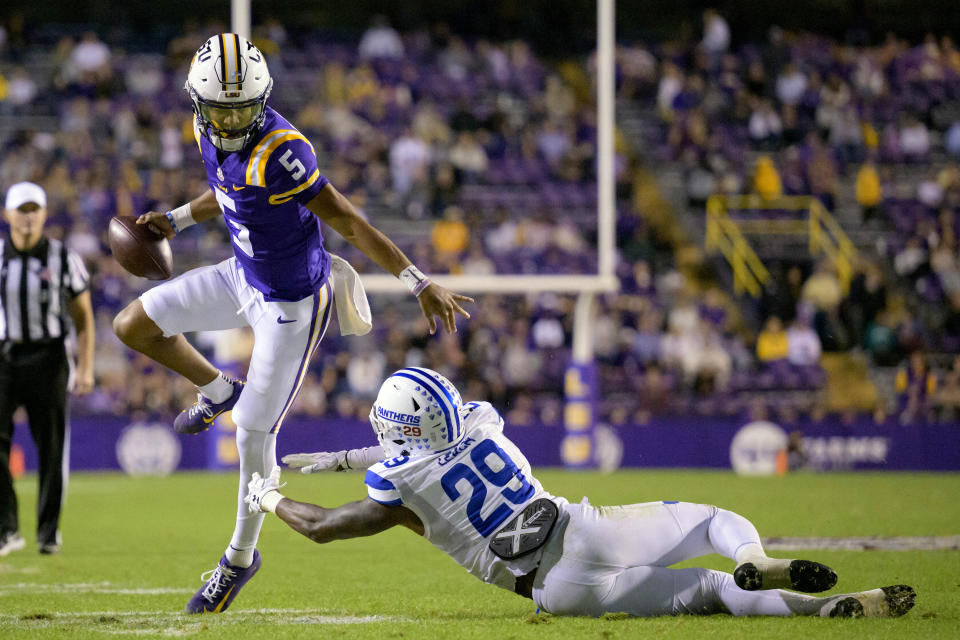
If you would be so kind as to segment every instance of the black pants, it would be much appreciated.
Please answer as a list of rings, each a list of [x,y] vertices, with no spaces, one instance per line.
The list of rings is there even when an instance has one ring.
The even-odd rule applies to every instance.
[[[0,534],[19,530],[16,497],[9,465],[14,412],[20,405],[26,409],[32,436],[38,451],[39,464],[38,521],[37,544],[54,544],[58,542],[58,528],[65,481],[65,446],[67,385],[69,368],[63,341],[57,341],[40,345],[19,345],[4,349],[0,359]]]

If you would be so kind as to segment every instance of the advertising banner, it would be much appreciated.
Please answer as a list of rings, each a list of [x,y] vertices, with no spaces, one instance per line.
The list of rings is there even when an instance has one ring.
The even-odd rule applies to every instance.
[[[869,419],[847,423],[835,421],[789,425],[728,419],[658,418],[648,424],[612,427],[598,424],[594,437],[593,466],[608,470],[621,467],[737,469],[741,473],[758,474],[781,472],[787,469],[830,470],[905,470],[960,471],[960,424],[924,425],[875,424]],[[132,424],[122,417],[74,418],[71,423],[70,467],[75,470],[122,469],[132,474],[165,474],[175,470],[231,468],[231,434],[216,429],[192,437],[174,434],[169,421]],[[288,419],[278,437],[278,457],[289,453],[354,448],[376,444],[370,425],[361,421]],[[562,426],[507,427],[505,433],[521,448],[534,466],[564,466],[564,440],[570,433]],[[36,453],[26,424],[16,425],[11,459],[27,471],[36,469]]]

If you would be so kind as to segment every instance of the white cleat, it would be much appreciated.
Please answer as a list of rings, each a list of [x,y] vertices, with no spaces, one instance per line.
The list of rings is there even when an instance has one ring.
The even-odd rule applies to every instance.
[[[872,617],[898,617],[904,615],[914,606],[916,595],[914,589],[906,585],[894,585],[853,594],[841,596],[828,602],[821,610],[820,615],[824,617],[845,617],[849,618]]]
[[[814,593],[829,590],[837,584],[837,574],[829,567],[817,562],[806,560],[786,560],[766,558],[742,563],[735,568],[734,575],[735,583],[742,589],[750,591],[772,589],[789,589],[809,593]]]

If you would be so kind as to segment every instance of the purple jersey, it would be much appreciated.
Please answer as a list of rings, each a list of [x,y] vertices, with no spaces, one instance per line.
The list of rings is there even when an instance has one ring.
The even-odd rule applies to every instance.
[[[265,120],[258,140],[240,152],[220,154],[210,141],[195,128],[195,133],[210,186],[216,196],[230,232],[235,255],[248,283],[264,294],[264,300],[296,301],[313,294],[322,284],[329,274],[330,256],[324,247],[319,219],[304,206],[328,184],[328,180],[319,174],[314,149],[306,138],[272,108],[267,107]]]

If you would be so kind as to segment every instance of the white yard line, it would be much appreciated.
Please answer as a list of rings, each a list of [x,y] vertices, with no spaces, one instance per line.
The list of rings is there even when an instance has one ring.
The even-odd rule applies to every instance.
[[[93,583],[22,583],[0,585],[0,596],[25,593],[89,593],[119,595],[156,595],[193,593],[193,590],[185,588],[173,588],[159,587],[139,588],[123,587],[114,585],[109,582]]]
[[[213,618],[219,624],[245,624],[251,622],[254,617],[269,618],[270,624],[361,624],[402,621],[401,618],[375,615],[369,616],[332,615],[321,609],[261,608],[257,609],[232,609]],[[155,620],[159,624],[170,624],[176,621],[186,624],[200,624],[200,617],[170,610],[136,611],[106,610],[102,611],[59,611],[33,619],[29,614],[14,614],[0,613],[0,627],[13,620],[20,624],[31,624],[40,625],[53,623],[88,622],[92,619],[103,618],[102,624],[108,624],[112,622],[109,618]],[[211,617],[204,616],[203,621],[211,621]]]
[[[384,622],[398,622],[402,619],[382,616],[345,616],[323,615],[318,612],[307,615],[301,615],[305,610],[239,610],[216,616],[214,623],[218,626],[247,625],[256,622],[258,617],[272,626],[339,625],[357,625]],[[155,623],[165,626],[130,628],[108,628],[109,621],[102,623],[98,628],[99,632],[117,635],[142,635],[179,637],[191,635],[210,629],[210,616],[200,621],[194,616],[176,616],[172,620],[169,613],[165,614],[161,613]],[[89,621],[89,616],[77,616],[72,622]],[[141,617],[130,621],[139,623],[150,619]],[[59,615],[56,619],[43,621],[48,623],[59,621]],[[297,617],[286,617],[291,613]],[[257,618],[247,615],[253,613]]]
[[[114,635],[140,635],[157,636],[182,637],[195,634],[203,630],[203,626],[198,623],[189,628],[177,628],[173,627],[165,628],[122,629],[99,629],[98,632]]]
[[[19,567],[15,567],[11,565],[0,563],[0,574],[37,574],[41,573],[40,567],[35,566]]]
[[[770,537],[762,539],[764,547],[769,550],[844,550],[865,551],[869,550],[900,551],[960,550],[960,535],[953,536],[902,536],[890,537],[868,536],[846,537]]]

